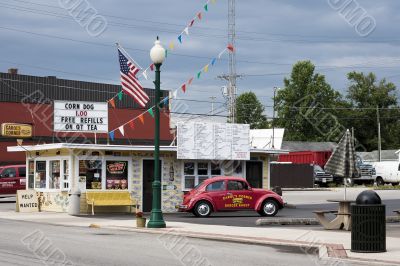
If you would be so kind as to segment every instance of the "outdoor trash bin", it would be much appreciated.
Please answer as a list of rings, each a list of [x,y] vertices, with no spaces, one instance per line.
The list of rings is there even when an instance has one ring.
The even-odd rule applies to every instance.
[[[356,204],[351,206],[351,217],[352,221],[351,234],[351,252],[358,252],[369,253],[378,252],[386,252],[386,228],[385,209],[385,205],[381,204],[381,200],[378,194],[373,191],[364,191],[357,196]]]
[[[81,194],[79,190],[74,190],[76,191],[72,191],[69,193],[69,197],[68,214],[71,215],[79,215],[80,213],[80,198]]]

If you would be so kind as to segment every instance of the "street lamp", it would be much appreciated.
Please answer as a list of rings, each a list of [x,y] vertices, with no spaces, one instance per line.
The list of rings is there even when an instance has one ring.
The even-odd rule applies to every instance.
[[[276,99],[275,101],[276,97],[276,91],[280,89],[281,88],[275,87],[274,86],[273,102],[273,112],[272,129],[273,129],[272,132],[272,149],[275,149],[274,143],[275,129],[275,113]]]
[[[152,185],[153,192],[152,203],[152,209],[150,219],[147,225],[148,228],[165,228],[166,224],[163,218],[161,207],[161,184],[160,169],[159,156],[160,120],[159,108],[160,94],[160,68],[165,58],[165,50],[160,43],[158,36],[155,43],[150,52],[151,59],[154,64],[155,68],[155,82],[154,80],[155,88],[155,112],[154,116],[155,122],[154,152],[154,179]]]

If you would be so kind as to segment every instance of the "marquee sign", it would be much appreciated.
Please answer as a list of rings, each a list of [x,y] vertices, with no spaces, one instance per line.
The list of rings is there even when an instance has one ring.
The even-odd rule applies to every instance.
[[[83,132],[104,133],[108,133],[108,104],[99,102],[63,101],[54,101],[54,132]]]

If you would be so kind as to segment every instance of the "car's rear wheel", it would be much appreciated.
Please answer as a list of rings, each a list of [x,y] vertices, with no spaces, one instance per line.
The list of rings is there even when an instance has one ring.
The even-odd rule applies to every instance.
[[[194,209],[193,212],[197,217],[207,217],[211,214],[212,210],[212,207],[210,203],[205,201],[201,201],[196,204]]]
[[[263,203],[260,210],[257,212],[262,216],[266,216],[270,217],[274,216],[278,213],[279,207],[276,201],[271,199],[268,199],[263,202]]]

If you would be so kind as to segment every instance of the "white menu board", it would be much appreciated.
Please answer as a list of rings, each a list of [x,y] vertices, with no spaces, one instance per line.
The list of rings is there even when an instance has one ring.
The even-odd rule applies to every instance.
[[[220,124],[200,122],[194,122],[188,123],[178,122],[177,145],[177,159],[184,159],[231,160],[250,160],[250,148],[249,137],[250,127],[246,124]]]
[[[83,132],[108,133],[108,104],[105,102],[92,102],[70,101],[54,101],[54,131],[65,132]]]

